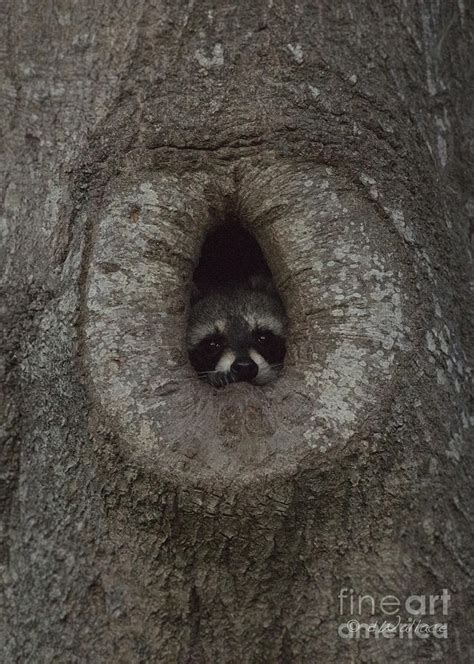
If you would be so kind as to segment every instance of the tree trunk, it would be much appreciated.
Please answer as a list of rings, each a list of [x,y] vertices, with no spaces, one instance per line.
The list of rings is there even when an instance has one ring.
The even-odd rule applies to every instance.
[[[266,2],[47,2],[4,7],[2,109],[5,132],[2,165],[5,294],[6,404],[0,475],[3,662],[256,662],[474,662],[474,641],[469,619],[472,540],[472,450],[468,449],[467,314],[467,218],[474,213],[470,161],[473,145],[472,6],[462,2],[395,3],[270,0]],[[256,236],[270,266],[290,317],[289,353],[283,376],[272,386],[259,388],[236,384],[219,391],[198,382],[187,360],[184,344],[190,280],[205,233],[232,213]],[[446,623],[447,634],[347,635],[350,618],[363,622]]]

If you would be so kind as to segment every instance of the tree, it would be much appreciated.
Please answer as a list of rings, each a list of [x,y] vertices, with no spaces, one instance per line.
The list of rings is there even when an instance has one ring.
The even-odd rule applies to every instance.
[[[467,166],[472,146],[472,8],[463,3],[219,2],[15,3],[5,8],[2,94],[5,132],[2,176],[5,229],[6,424],[2,444],[2,532],[4,662],[357,662],[473,661],[473,645],[468,614],[472,450],[467,447],[467,217],[472,213],[471,174]],[[207,230],[231,214],[254,233],[270,265],[291,319],[290,349],[284,376],[272,387],[260,389],[235,384],[216,393],[195,380],[183,344],[191,274]],[[404,601],[412,596],[439,596],[433,616],[418,598],[423,619],[448,623],[448,638],[346,638],[342,626],[350,617],[370,621],[415,614]],[[348,601],[366,595],[361,612]],[[384,610],[397,600],[402,604],[399,614]]]

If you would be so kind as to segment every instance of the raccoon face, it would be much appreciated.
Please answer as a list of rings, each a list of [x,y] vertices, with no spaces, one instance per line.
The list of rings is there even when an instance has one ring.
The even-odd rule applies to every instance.
[[[222,387],[232,382],[245,381],[258,385],[262,385],[275,379],[281,371],[286,351],[286,315],[277,294],[248,288],[228,288],[210,294],[198,301],[192,308],[188,329],[187,340],[188,351],[191,363],[200,378],[217,387]]]

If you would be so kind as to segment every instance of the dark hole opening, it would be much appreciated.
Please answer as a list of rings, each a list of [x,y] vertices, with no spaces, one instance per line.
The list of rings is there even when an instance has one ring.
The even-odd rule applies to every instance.
[[[238,222],[221,224],[209,232],[202,246],[200,259],[193,275],[193,289],[187,335],[187,345],[190,361],[200,378],[216,387],[223,387],[231,383],[242,381],[263,385],[276,379],[281,371],[286,351],[286,314],[280,298],[273,284],[271,272],[259,245],[251,233]]]
[[[208,233],[201,250],[200,260],[194,272],[193,280],[198,289],[206,291],[210,289],[248,283],[251,277],[258,274],[271,279],[271,273],[260,246],[250,232],[238,223],[225,223]]]

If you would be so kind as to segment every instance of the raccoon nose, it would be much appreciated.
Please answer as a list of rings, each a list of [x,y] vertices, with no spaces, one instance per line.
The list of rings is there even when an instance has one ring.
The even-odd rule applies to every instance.
[[[257,376],[258,372],[258,366],[251,358],[247,357],[237,358],[231,366],[232,373],[236,376],[238,380],[243,381],[247,381],[251,380]]]

